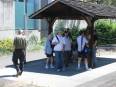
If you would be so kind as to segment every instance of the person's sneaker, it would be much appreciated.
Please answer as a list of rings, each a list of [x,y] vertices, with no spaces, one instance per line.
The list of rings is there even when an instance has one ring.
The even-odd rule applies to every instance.
[[[57,72],[60,72],[61,70],[62,69],[57,69]]]
[[[21,72],[16,72],[18,73],[14,76],[18,77],[20,73]]]
[[[87,66],[85,66],[85,70],[87,70],[88,72],[89,68],[88,66]]]
[[[19,74],[21,76],[23,71],[20,71]]]
[[[26,61],[24,61],[24,64],[26,64]]]
[[[51,63],[50,68],[55,68]]]
[[[60,70],[65,71],[66,71],[66,68],[64,67]]]
[[[19,76],[18,73],[14,76],[17,77]]]
[[[49,68],[47,64],[45,67],[47,70]]]
[[[87,72],[88,71],[92,70],[92,68],[86,68]]]

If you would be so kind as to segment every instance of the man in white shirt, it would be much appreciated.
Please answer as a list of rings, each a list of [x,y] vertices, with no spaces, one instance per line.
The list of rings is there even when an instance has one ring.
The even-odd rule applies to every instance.
[[[64,46],[65,42],[63,37],[61,33],[61,31],[58,31],[57,35],[53,38],[52,43],[54,46],[55,44],[54,49],[55,55],[56,65],[57,71],[62,71],[64,63],[63,65],[63,56]]]
[[[80,35],[77,37],[77,41],[78,51],[78,58],[79,56],[78,61],[78,69],[80,69],[81,59],[84,58],[84,61],[86,70],[88,70],[88,66],[87,55],[87,51],[86,53],[84,49],[85,47],[86,45],[87,47],[88,42],[84,34],[84,31],[80,31]]]

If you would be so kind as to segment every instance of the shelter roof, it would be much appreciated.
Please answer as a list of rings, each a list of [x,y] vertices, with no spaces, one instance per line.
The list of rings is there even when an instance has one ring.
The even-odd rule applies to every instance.
[[[58,17],[60,20],[60,18],[63,19],[72,19],[70,18],[74,19],[76,18],[80,19],[83,19],[83,16],[87,16],[92,17],[99,19],[102,18],[100,19],[105,18],[116,18],[116,7],[103,5],[99,4],[92,3],[88,2],[85,2],[77,0],[56,0],[51,3],[47,5],[41,9],[35,12],[29,16],[30,18],[37,19],[42,19],[52,17]]]

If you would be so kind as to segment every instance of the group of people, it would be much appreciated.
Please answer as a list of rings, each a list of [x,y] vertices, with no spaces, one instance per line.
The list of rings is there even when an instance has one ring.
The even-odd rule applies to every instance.
[[[89,41],[86,36],[84,31],[80,31],[79,36],[77,36],[76,40],[76,44],[77,46],[72,45],[72,41],[71,32],[70,34],[69,30],[67,30],[63,32],[61,31],[57,31],[57,33],[54,37],[52,34],[49,34],[45,44],[45,53],[47,57],[46,62],[45,68],[47,69],[50,68],[56,68],[57,71],[62,71],[63,69],[68,67],[70,63],[74,62],[73,61],[73,57],[72,59],[73,53],[73,51],[76,51],[77,55],[78,53],[77,68],[79,69],[81,68],[81,64],[82,58],[84,61],[85,69],[87,70],[89,69],[88,64],[88,54],[89,50],[88,52],[89,44],[88,46]],[[13,48],[14,48],[12,60],[14,65],[17,72],[16,76],[17,76],[21,75],[23,71],[24,65],[26,62],[26,51],[27,43],[26,38],[24,34],[24,31],[20,30],[17,33],[17,34],[14,39]],[[93,62],[93,63],[95,67],[96,61],[95,57],[96,59],[95,53],[96,55],[96,50],[97,36],[95,32],[94,33],[94,37],[93,54],[93,60],[92,58]],[[54,54],[56,55],[53,55]]]
[[[58,31],[57,33],[58,34],[53,37],[50,33],[48,36],[48,38],[45,45],[45,53],[48,58],[47,59],[45,67],[47,70],[49,67],[52,68],[56,67],[57,69],[57,71],[61,71],[63,68],[63,66],[66,66],[67,67],[71,59],[70,60],[71,56],[71,39],[68,34],[70,34],[66,31],[64,32],[64,36],[62,36],[62,32]],[[53,58],[53,53],[55,53],[55,58]],[[54,62],[55,60],[55,65],[57,66],[54,66]]]
[[[73,57],[72,59],[73,53],[74,50],[72,49],[73,47],[76,51],[78,55],[77,62],[77,68],[80,69],[81,67],[81,61],[84,60],[85,69],[88,70],[89,70],[88,62],[89,46],[89,41],[86,35],[85,36],[85,31],[80,31],[79,36],[77,36],[76,41],[76,45],[78,46],[73,46],[72,48],[72,41],[71,32],[70,34],[69,30],[67,30],[63,32],[61,31],[57,31],[57,34],[54,36],[51,34],[48,35],[48,38],[45,45],[45,53],[48,58],[47,59],[45,67],[46,69],[51,68],[55,68],[58,70],[56,71],[61,71],[68,67],[71,62],[73,62]],[[92,62],[95,62],[95,58],[93,59],[94,61]],[[96,39],[95,42],[97,39],[96,37]],[[55,54],[54,56],[52,55]],[[93,54],[95,54],[94,52]],[[94,57],[96,57],[95,55]]]

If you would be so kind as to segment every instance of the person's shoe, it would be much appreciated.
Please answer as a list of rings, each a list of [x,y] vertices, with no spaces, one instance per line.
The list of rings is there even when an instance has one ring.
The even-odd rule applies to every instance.
[[[14,76],[18,77],[20,72],[16,72],[18,73]]]
[[[87,72],[88,71],[92,70],[92,68],[86,68]]]
[[[66,71],[66,68],[64,67],[60,70],[65,71]]]
[[[20,74],[19,75],[21,76],[22,75],[22,71],[18,73]]]
[[[55,68],[52,63],[50,66],[50,68]]]
[[[85,68],[88,72],[89,68],[88,65],[85,65]]]
[[[61,70],[62,69],[57,69],[57,72],[60,72]]]
[[[26,61],[24,61],[24,64],[26,64]]]
[[[45,67],[47,70],[49,68],[47,64]]]
[[[20,75],[16,74],[15,77],[18,77]]]

